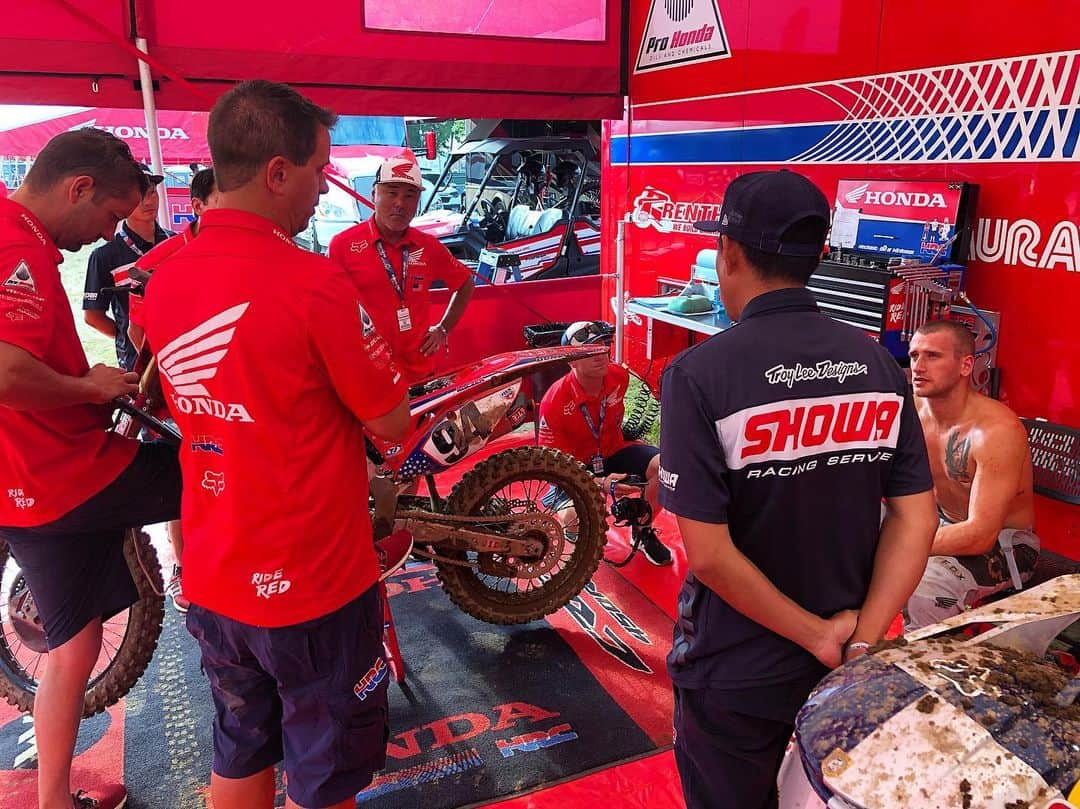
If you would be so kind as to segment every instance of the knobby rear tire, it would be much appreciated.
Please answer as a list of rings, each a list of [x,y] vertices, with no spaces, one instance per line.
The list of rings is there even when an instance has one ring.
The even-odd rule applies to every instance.
[[[481,515],[491,496],[511,482],[523,480],[543,480],[561,489],[573,501],[580,527],[576,542],[567,544],[573,552],[560,569],[535,588],[524,592],[502,592],[485,585],[478,576],[490,577],[472,568],[436,562],[437,574],[443,588],[454,603],[469,615],[489,623],[507,625],[526,623],[557,611],[582,591],[598,567],[606,541],[606,512],[604,498],[592,475],[572,456],[553,449],[533,446],[504,450],[477,464],[451,491],[447,511],[454,515]],[[451,558],[466,559],[464,552],[444,553]]]

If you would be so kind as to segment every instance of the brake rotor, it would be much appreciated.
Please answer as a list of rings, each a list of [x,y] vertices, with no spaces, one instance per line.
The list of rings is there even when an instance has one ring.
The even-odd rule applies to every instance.
[[[8,600],[10,621],[17,635],[24,645],[36,653],[48,653],[48,648],[44,628],[34,599],[21,573],[15,577],[11,586]]]
[[[536,557],[510,557],[493,554],[482,554],[478,559],[478,568],[483,574],[506,578],[535,579],[549,573],[559,561],[566,541],[565,531],[547,524],[555,519],[539,512],[534,501],[522,499],[499,499],[500,509],[492,509],[490,504],[484,510],[485,516],[505,516],[516,522],[529,521],[530,517],[536,519],[537,524],[511,532],[515,539],[532,540],[543,544],[544,552]],[[526,514],[511,512],[515,508],[525,509]]]

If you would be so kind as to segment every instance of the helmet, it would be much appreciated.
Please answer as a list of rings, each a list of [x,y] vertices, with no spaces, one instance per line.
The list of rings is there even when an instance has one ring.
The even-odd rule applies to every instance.
[[[573,184],[580,167],[574,161],[562,160],[555,164],[554,172],[556,180],[556,185],[561,188],[567,188]]]
[[[602,321],[578,321],[567,327],[562,336],[561,343],[565,346],[575,346],[599,343],[611,343],[614,330],[610,324]]]
[[[533,176],[538,176],[544,174],[545,168],[541,155],[529,152],[525,152],[521,154],[523,158],[518,168],[518,173]]]

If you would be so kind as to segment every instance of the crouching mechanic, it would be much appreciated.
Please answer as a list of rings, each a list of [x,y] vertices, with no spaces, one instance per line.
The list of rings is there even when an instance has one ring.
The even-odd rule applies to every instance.
[[[654,515],[658,513],[657,488],[659,469],[659,448],[647,444],[627,441],[623,435],[624,399],[629,383],[629,373],[624,367],[611,363],[608,351],[571,363],[571,372],[554,383],[545,394],[540,406],[540,443],[567,452],[598,476],[605,494],[612,491],[611,483],[616,483],[615,494],[630,494],[616,484],[618,480],[632,474],[646,480],[645,497]],[[598,321],[581,321],[568,326],[562,337],[562,345],[610,344],[612,338],[610,327]],[[654,565],[672,564],[672,554],[661,542],[650,525],[638,529],[643,554]]]
[[[474,288],[474,282],[468,269],[435,237],[411,227],[419,202],[422,185],[421,172],[414,161],[398,157],[385,160],[378,169],[373,189],[374,213],[370,219],[338,234],[331,241],[328,256],[349,271],[377,331],[389,342],[395,364],[401,369],[410,385],[434,373],[439,350],[448,350],[450,332],[463,315]],[[453,293],[439,322],[433,323],[428,292],[436,280],[442,280]]]
[[[383,611],[377,582],[379,573],[369,514],[363,427],[388,440],[400,440],[409,428],[406,389],[386,346],[358,302],[355,287],[339,264],[296,248],[291,239],[306,226],[322,193],[335,115],[280,84],[260,80],[241,83],[220,97],[209,117],[208,136],[219,193],[218,207],[204,213],[198,238],[156,267],[146,289],[145,329],[159,361],[164,389],[183,436],[184,595],[191,601],[186,624],[199,643],[215,704],[212,803],[218,809],[270,809],[275,803],[274,765],[284,759],[288,808],[354,807],[356,795],[384,765],[387,733],[387,669],[382,647]]]
[[[1019,590],[1033,573],[1039,554],[1040,541],[1032,529],[1034,518],[1033,473],[1026,431],[1013,410],[971,388],[970,378],[975,359],[974,336],[963,323],[948,320],[926,323],[915,332],[909,347],[913,389],[927,443],[940,522],[936,532],[926,570],[904,613],[907,630],[937,622],[959,613],[979,599],[1012,586]]]

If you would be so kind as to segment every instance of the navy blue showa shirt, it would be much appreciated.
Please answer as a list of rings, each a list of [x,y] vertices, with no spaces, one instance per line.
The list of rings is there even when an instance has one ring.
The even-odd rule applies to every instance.
[[[823,617],[861,606],[868,590],[879,533],[881,499],[928,491],[932,485],[924,439],[903,372],[889,354],[861,331],[821,315],[809,291],[802,288],[773,291],[751,300],[737,325],[682,353],[665,371],[662,388],[660,503],[672,513],[701,522],[727,524],[734,544],[778,589],[806,609]],[[673,683],[685,688],[754,689],[802,680],[825,671],[811,654],[739,613],[689,573],[679,595],[678,615],[668,667]]]
[[[129,370],[134,367],[138,353],[128,336],[129,316],[129,305],[128,294],[108,291],[119,286],[112,272],[126,265],[132,264],[158,244],[175,234],[155,224],[155,235],[153,243],[148,242],[128,227],[126,221],[111,240],[92,251],[88,262],[82,306],[83,310],[110,311],[116,325],[115,347],[118,363],[122,368]],[[128,240],[134,245],[135,250],[128,244]]]

